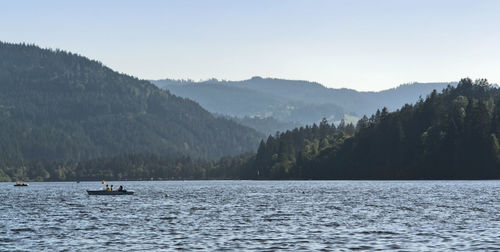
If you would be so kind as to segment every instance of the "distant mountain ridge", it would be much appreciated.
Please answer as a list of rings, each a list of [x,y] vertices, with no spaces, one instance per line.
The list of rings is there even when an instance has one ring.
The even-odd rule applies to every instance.
[[[42,49],[33,45],[0,43],[0,165],[11,160],[85,160],[105,156],[121,155],[128,153],[151,153],[163,156],[188,156],[196,158],[216,158],[255,150],[261,136],[255,131],[227,119],[216,117],[191,100],[180,98],[156,87],[149,82],[116,72],[98,62],[65,51]]]
[[[351,117],[357,118],[375,113],[377,109],[386,107],[391,111],[398,109],[406,103],[411,104],[415,103],[420,97],[424,98],[435,89],[440,91],[449,85],[456,86],[457,82],[441,83],[417,83],[405,84],[398,87],[377,92],[363,92],[344,88],[340,89],[328,88],[318,83],[314,82],[268,78],[254,77],[248,80],[238,81],[221,81],[214,79],[198,82],[187,80],[174,80],[170,79],[151,81],[159,87],[166,89],[177,95],[194,100],[211,112],[238,117],[257,117],[261,118],[272,117],[282,122],[292,122],[304,125],[308,124],[317,123],[324,117],[331,121],[337,121]]]

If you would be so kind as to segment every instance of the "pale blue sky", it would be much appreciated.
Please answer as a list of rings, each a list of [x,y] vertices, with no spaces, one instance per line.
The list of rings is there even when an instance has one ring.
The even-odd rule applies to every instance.
[[[409,82],[454,81],[463,77],[484,78],[500,84],[500,1],[421,1],[387,1],[383,0],[363,1],[275,1],[271,0],[191,1],[75,1],[20,1],[0,1],[0,40],[11,42],[27,42],[46,47],[68,50],[100,61],[113,69],[145,79],[173,78],[198,80],[211,78],[239,80],[257,76],[316,81],[330,87],[346,87],[361,90],[381,90]]]

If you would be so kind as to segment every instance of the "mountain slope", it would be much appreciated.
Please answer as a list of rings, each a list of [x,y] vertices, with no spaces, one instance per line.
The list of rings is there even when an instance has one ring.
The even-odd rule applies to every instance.
[[[82,160],[99,157],[127,153],[153,153],[169,156],[189,155],[194,157],[215,158],[225,155],[232,155],[253,150],[260,135],[253,130],[239,125],[229,120],[215,117],[194,102],[173,95],[156,87],[149,82],[115,72],[99,63],[71,53],[44,49],[31,45],[0,43],[0,156],[0,160],[38,159],[55,160]]]
[[[333,122],[354,115],[358,118],[375,112],[377,108],[387,107],[391,111],[395,110],[407,103],[415,103],[420,96],[424,97],[435,89],[440,91],[450,85],[456,85],[456,83],[417,83],[402,85],[396,88],[377,92],[360,92],[349,89],[339,89],[327,88],[315,82],[300,81],[254,77],[248,80],[240,81],[220,81],[213,79],[203,82],[164,80],[152,81],[155,85],[168,90],[177,95],[195,100],[209,111],[226,115],[240,117],[249,117],[256,116],[261,118],[273,117],[282,122],[295,122],[303,125],[317,123],[324,117]]]

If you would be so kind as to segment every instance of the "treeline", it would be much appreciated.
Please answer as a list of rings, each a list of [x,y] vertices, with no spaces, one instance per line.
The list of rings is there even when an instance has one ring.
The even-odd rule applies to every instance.
[[[104,179],[109,180],[168,180],[191,179],[239,179],[242,174],[238,167],[242,167],[252,154],[243,154],[236,157],[226,158],[222,158],[218,161],[209,161],[201,159],[193,159],[187,156],[175,158],[166,157],[153,154],[128,154],[110,157],[102,157],[86,161],[70,162],[72,161],[61,162],[44,160],[32,161],[15,161],[0,164],[0,182],[21,181],[97,181]]]
[[[457,87],[448,87],[439,95],[435,90],[425,100],[421,99],[414,105],[406,105],[393,113],[384,108],[370,117],[365,116],[355,125],[342,122],[336,126],[325,119],[318,125],[307,126],[269,136],[266,141],[261,141],[256,154],[250,154],[224,158],[217,161],[209,161],[187,157],[175,158],[152,154],[134,154],[113,156],[77,162],[34,161],[0,162],[0,180],[6,181],[21,180],[98,180],[102,179],[117,180],[182,179],[500,179],[500,171],[500,90],[489,85],[486,80],[478,80],[462,79]]]
[[[433,91],[425,100],[421,99],[414,105],[406,105],[391,114],[385,108],[370,117],[363,117],[355,127],[342,125],[336,127],[324,121],[317,127],[308,127],[282,133],[261,143],[257,153],[242,169],[246,169],[245,174],[252,174],[246,178],[259,179],[496,179],[500,178],[500,147],[498,139],[500,135],[500,90],[489,85],[485,79],[478,80],[462,79],[456,88],[451,86],[443,90],[442,94]]]
[[[261,141],[256,155],[250,159],[246,165],[242,170],[249,169],[254,171],[246,171],[245,174],[251,176],[248,178],[261,179],[280,179],[303,178],[305,174],[301,167],[306,160],[311,160],[315,157],[322,151],[327,148],[338,146],[347,138],[351,137],[355,132],[355,128],[353,124],[347,124],[342,120],[339,125],[329,124],[327,120],[323,119],[319,125],[314,124],[311,126],[302,127],[282,133],[278,133],[274,136],[269,136],[265,142]]]

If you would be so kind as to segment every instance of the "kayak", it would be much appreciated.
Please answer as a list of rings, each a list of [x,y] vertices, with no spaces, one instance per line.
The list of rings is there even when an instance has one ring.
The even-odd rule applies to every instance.
[[[13,186],[28,186],[28,184],[24,183],[17,183]]]
[[[134,193],[134,191],[123,190],[119,191],[115,191],[99,190],[87,190],[88,195],[133,195]]]

